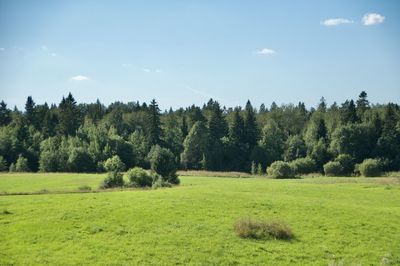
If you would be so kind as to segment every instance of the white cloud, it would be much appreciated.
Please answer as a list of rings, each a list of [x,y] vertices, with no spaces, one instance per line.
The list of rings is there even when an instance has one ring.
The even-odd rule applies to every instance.
[[[362,21],[365,26],[369,26],[383,23],[383,22],[385,19],[385,17],[379,14],[375,13],[368,13],[363,16]]]
[[[56,57],[58,55],[55,53],[51,53],[51,56]]]
[[[259,54],[266,55],[275,54],[276,52],[276,51],[271,49],[265,48],[262,49],[256,52]]]
[[[147,72],[147,73],[151,72],[151,70],[147,68],[143,68],[141,69],[143,72]]]
[[[82,75],[78,75],[73,77],[70,79],[77,81],[81,81],[90,80],[90,78]]]
[[[156,69],[155,72],[157,73],[161,73],[164,72],[160,69]]]
[[[349,24],[353,23],[353,21],[348,19],[342,18],[335,18],[331,19],[328,19],[321,22],[322,25],[327,26],[336,26],[342,24]]]

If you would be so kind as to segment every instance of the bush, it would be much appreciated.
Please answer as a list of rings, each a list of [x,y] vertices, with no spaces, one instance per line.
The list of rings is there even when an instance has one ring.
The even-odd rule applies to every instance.
[[[176,174],[177,169],[177,165],[174,154],[168,149],[162,148],[157,145],[152,148],[149,154],[149,160],[151,165],[151,169],[163,177],[163,180],[173,184],[179,184],[179,179]]]
[[[120,159],[118,155],[116,155],[108,159],[104,162],[104,167],[108,172],[113,171],[117,172],[124,171],[125,169],[125,165]]]
[[[27,172],[29,171],[28,160],[21,155],[20,154],[16,162],[15,167],[15,171],[18,172]]]
[[[287,240],[292,238],[293,234],[290,228],[284,223],[280,221],[270,221],[260,220],[249,218],[242,218],[238,220],[234,225],[234,229],[237,235],[243,238],[250,238],[259,239],[266,238],[283,239]]]
[[[381,168],[380,161],[377,159],[366,159],[358,166],[358,170],[360,171],[360,174],[366,177],[371,177],[380,176],[381,172]]]
[[[310,158],[299,158],[289,163],[296,175],[297,174],[307,174],[315,172],[317,170],[317,166],[314,160]]]
[[[129,185],[135,187],[148,187],[152,186],[153,179],[143,168],[137,167],[133,167],[135,168],[130,169],[125,173],[125,177],[129,180]]]
[[[124,185],[123,178],[122,174],[118,172],[114,171],[108,173],[101,186],[101,188],[106,188],[121,187]]]
[[[171,187],[172,185],[172,184],[166,181],[164,181],[162,177],[156,174],[155,174],[153,178],[154,180],[152,184],[152,188],[155,189],[163,187]]]
[[[289,163],[281,161],[274,161],[267,170],[267,173],[274,178],[293,178],[295,174],[292,168]]]
[[[343,170],[342,174],[346,174],[347,175],[353,172],[355,164],[354,159],[351,155],[345,154],[340,154],[335,160],[335,162],[339,162],[343,169]]]
[[[328,176],[339,176],[343,174],[343,168],[340,163],[335,161],[331,161],[331,162],[326,163],[323,167],[325,175]]]

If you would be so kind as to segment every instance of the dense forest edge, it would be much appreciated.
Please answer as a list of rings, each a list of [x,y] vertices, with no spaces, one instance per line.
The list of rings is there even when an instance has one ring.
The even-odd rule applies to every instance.
[[[24,111],[9,109],[3,100],[0,104],[0,170],[14,172],[104,172],[115,166],[120,171],[133,168],[139,172],[141,168],[148,169],[156,164],[167,165],[167,173],[175,173],[177,169],[187,170],[236,171],[262,175],[266,172],[273,177],[289,177],[316,172],[331,176],[377,176],[384,171],[400,171],[400,109],[398,104],[371,104],[367,98],[367,93],[362,91],[356,100],[347,100],[339,106],[336,102],[328,107],[323,97],[316,108],[307,108],[303,102],[278,106],[274,101],[269,109],[263,104],[255,109],[248,100],[245,107],[225,108],[212,98],[201,107],[193,105],[186,108],[172,109],[161,112],[154,98],[149,104],[136,102],[115,102],[107,106],[98,101],[88,104],[78,104],[70,92],[59,104],[36,104],[31,96],[27,98]],[[172,176],[171,183],[179,183]]]

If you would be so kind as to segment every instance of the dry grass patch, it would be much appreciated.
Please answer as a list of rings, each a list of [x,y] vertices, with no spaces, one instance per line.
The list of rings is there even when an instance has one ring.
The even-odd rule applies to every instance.
[[[283,222],[278,220],[264,220],[247,217],[248,218],[241,218],[236,221],[234,225],[234,229],[237,235],[243,238],[264,239],[270,239],[268,238],[287,240],[293,238],[293,233],[289,226]]]

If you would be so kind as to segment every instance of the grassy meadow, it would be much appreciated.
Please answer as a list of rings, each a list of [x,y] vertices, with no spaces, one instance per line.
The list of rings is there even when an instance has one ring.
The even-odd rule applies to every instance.
[[[0,265],[210,265],[400,265],[400,183],[398,178],[311,178],[284,180],[275,180],[263,178],[237,178],[194,176],[181,176],[181,186],[154,190],[127,190],[104,193],[63,193],[75,191],[79,192],[79,187],[89,186],[95,191],[105,175],[91,174],[0,174]],[[253,217],[283,220],[290,226],[295,236],[290,240],[264,240],[242,239],[235,234],[233,227],[236,220],[242,217]],[[29,195],[11,195],[25,192]],[[30,194],[28,193],[49,192],[44,194]]]

